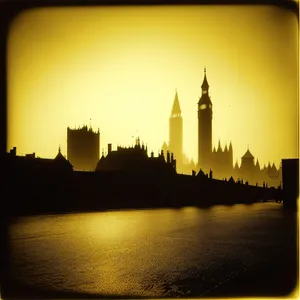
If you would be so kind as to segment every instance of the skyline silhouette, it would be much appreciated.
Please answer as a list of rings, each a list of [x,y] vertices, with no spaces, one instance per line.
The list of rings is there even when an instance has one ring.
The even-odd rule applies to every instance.
[[[209,8],[176,7],[160,8],[158,12],[155,7],[105,8],[79,10],[75,8],[38,9],[21,13],[12,24],[8,41],[8,120],[20,120],[8,123],[8,149],[17,146],[21,154],[36,152],[41,157],[52,157],[60,143],[63,153],[67,153],[65,128],[92,124],[93,129],[100,128],[100,154],[109,142],[115,148],[119,145],[133,145],[137,136],[147,143],[149,150],[158,153],[168,134],[168,117],[173,103],[175,90],[177,90],[183,117],[183,139],[184,151],[189,158],[197,162],[197,103],[201,94],[201,88],[203,68],[207,68],[211,99],[214,106],[212,143],[216,148],[220,139],[222,147],[231,141],[234,146],[233,161],[240,160],[248,145],[262,166],[270,161],[278,167],[282,158],[297,157],[297,81],[295,20],[289,13],[273,7],[262,6],[249,8],[243,7]],[[257,31],[255,26],[264,25],[267,31]],[[279,15],[284,20],[280,26],[276,20]],[[286,47],[278,47],[278,36]],[[255,23],[249,19],[255,15]],[[255,47],[251,40],[256,37]]]
[[[254,157],[250,150],[248,145],[247,150],[241,158],[242,162],[239,166],[237,160],[234,164],[233,159],[234,148],[231,141],[222,147],[219,139],[218,147],[212,145],[212,137],[213,133],[212,118],[214,110],[214,106],[210,98],[209,85],[206,74],[206,69],[205,67],[203,81],[201,86],[202,94],[199,99],[198,106],[198,159],[195,164],[194,160],[189,161],[183,151],[184,147],[182,138],[183,132],[183,125],[184,121],[181,114],[180,102],[176,91],[169,121],[169,143],[164,142],[162,149],[165,154],[165,159],[167,158],[166,154],[168,151],[173,152],[177,162],[177,173],[190,174],[195,171],[197,172],[201,169],[208,174],[211,170],[216,178],[223,179],[233,177],[236,179],[241,178],[247,180],[251,184],[262,185],[266,182],[271,185],[277,186],[281,186],[281,163],[279,163],[280,167],[277,169],[274,163],[272,165],[270,162],[266,165],[260,166],[259,159]]]
[[[25,0],[19,3],[6,1],[0,4],[1,35],[4,42],[1,68],[5,70],[2,96],[8,105],[3,110],[7,124],[6,154],[0,156],[3,175],[4,200],[2,224],[1,296],[11,298],[151,298],[240,297],[280,297],[298,293],[297,280],[299,276],[297,235],[299,188],[298,123],[298,14],[283,5],[203,5],[111,6],[95,6],[95,1],[79,1],[83,6],[72,7],[72,1],[63,1],[31,4]]]

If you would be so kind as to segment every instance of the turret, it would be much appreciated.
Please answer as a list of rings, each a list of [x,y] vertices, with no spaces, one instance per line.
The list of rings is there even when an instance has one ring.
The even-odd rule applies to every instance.
[[[250,151],[248,146],[246,153],[242,156],[242,162],[241,167],[242,169],[247,168],[245,169],[250,168],[251,168],[255,166],[254,163],[254,157]]]
[[[112,150],[112,145],[110,142],[108,145],[108,154],[110,154]]]
[[[233,149],[231,141],[230,140],[229,148],[228,152],[229,150],[229,159],[230,161],[229,162],[231,169],[233,165]]]
[[[238,170],[239,168],[237,159],[234,167],[235,170]]]
[[[274,161],[271,168],[273,172],[277,172],[278,171],[274,163]]]
[[[173,159],[173,163],[172,164],[176,172],[176,165],[177,167],[176,159]]]
[[[218,147],[217,152],[222,152],[221,143],[220,142],[220,138],[218,142]]]
[[[191,169],[195,169],[195,167],[196,167],[193,159],[191,159],[190,164]]]
[[[260,171],[260,166],[258,158],[257,158],[255,166],[258,171]]]
[[[167,163],[170,163],[170,153],[171,152],[167,151]]]
[[[164,152],[165,151],[161,150],[161,154],[160,155],[161,159],[165,161]]]
[[[140,139],[139,136],[136,140],[136,146],[140,147]]]
[[[169,149],[166,142],[164,142],[161,149],[162,149],[165,154],[166,154]]]

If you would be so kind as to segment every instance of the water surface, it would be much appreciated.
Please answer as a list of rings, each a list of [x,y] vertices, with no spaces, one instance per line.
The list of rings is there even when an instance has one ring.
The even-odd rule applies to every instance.
[[[16,219],[10,226],[10,240],[12,259],[12,273],[15,278],[29,284],[53,290],[115,295],[144,296],[160,296],[168,295],[168,291],[173,288],[176,282],[197,278],[199,293],[226,280],[232,276],[258,262],[284,260],[293,250],[295,243],[293,215],[283,209],[281,204],[271,203],[259,203],[250,205],[218,206],[206,209],[191,207],[179,209],[134,210],[26,217]]]

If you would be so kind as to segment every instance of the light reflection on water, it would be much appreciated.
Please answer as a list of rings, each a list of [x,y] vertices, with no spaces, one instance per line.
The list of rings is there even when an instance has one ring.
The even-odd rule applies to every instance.
[[[13,274],[17,278],[38,286],[62,290],[107,294],[158,296],[163,296],[163,283],[171,283],[179,279],[199,275],[221,281],[232,272],[258,261],[267,259],[270,255],[277,256],[278,248],[283,247],[285,233],[283,225],[287,217],[283,212],[281,205],[273,203],[259,203],[251,205],[217,206],[206,209],[191,207],[179,209],[158,209],[131,211],[132,210],[30,217],[20,218],[10,226],[10,232],[12,251]]]

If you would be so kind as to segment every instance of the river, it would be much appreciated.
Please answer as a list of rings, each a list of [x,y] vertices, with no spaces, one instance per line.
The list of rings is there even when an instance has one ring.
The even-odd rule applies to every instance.
[[[190,207],[178,209],[160,209],[116,211],[23,217],[15,219],[9,226],[10,252],[10,264],[12,277],[22,283],[49,290],[103,295],[160,297],[176,295],[200,295],[255,264],[262,262],[280,262],[284,264],[287,257],[295,254],[295,213],[284,210],[281,204],[273,203],[256,203],[249,205],[217,206],[205,209]]]

